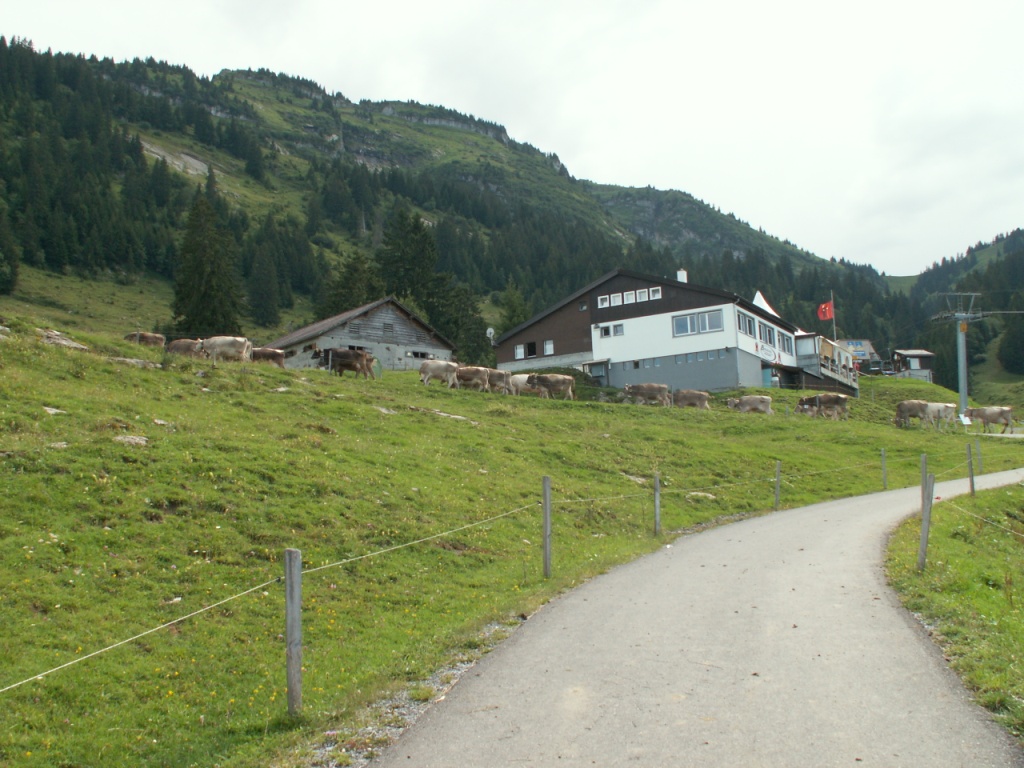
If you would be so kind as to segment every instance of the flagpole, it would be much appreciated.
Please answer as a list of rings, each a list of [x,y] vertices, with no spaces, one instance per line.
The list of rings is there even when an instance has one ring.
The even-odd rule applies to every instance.
[[[833,332],[833,340],[838,341],[836,329],[835,312],[834,299],[834,295],[832,289],[830,289],[830,304],[832,308]]]

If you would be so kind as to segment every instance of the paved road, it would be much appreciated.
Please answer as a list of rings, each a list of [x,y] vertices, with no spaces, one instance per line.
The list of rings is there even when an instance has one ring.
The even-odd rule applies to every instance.
[[[780,512],[681,538],[656,553],[597,578],[547,605],[471,670],[390,749],[370,764],[375,767],[622,766],[800,766],[967,767],[1024,766],[1024,752],[972,701],[923,629],[904,611],[885,581],[881,566],[887,533],[920,505],[920,490],[914,488]],[[976,486],[986,488],[1024,481],[1024,470],[977,477]],[[946,497],[968,492],[966,480],[938,484],[935,495]]]

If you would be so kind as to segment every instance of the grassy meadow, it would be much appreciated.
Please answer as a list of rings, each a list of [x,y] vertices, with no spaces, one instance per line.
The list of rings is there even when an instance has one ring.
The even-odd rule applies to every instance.
[[[909,397],[954,401],[948,390],[904,380],[868,379],[847,423],[812,420],[792,413],[800,392],[774,390],[776,416],[732,413],[718,396],[710,413],[589,401],[567,402],[423,387],[415,373],[386,372],[378,382],[272,368],[177,359],[121,341],[122,330],[61,326],[88,353],[42,344],[35,327],[54,324],[5,301],[0,312],[13,333],[0,343],[0,611],[8,649],[0,670],[0,764],[27,766],[310,766],[314,750],[325,748],[340,765],[369,704],[399,687],[417,686],[453,657],[478,652],[485,627],[510,626],[561,591],[668,542],[680,532],[724,518],[765,513],[775,506],[775,463],[782,461],[781,507],[881,490],[883,448],[889,488],[918,484],[922,452],[939,479],[966,476],[965,448],[976,436],[891,427],[893,404]],[[285,681],[283,556],[286,548],[301,549],[303,565],[304,707],[298,718],[288,716]],[[1017,440],[980,438],[986,472],[1019,466],[1022,446]],[[542,477],[551,477],[554,517],[552,578],[542,577]],[[653,476],[660,477],[662,536],[653,534]],[[163,367],[143,368],[114,360],[138,357]]]

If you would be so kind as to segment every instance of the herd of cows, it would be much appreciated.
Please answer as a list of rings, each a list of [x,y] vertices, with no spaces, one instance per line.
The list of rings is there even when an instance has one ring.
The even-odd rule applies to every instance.
[[[420,379],[425,386],[435,379],[443,382],[450,388],[462,388],[513,395],[532,394],[547,398],[575,399],[575,382],[572,376],[561,374],[514,373],[480,366],[465,366],[451,361],[425,360],[419,368]],[[281,349],[255,347],[245,337],[217,336],[204,339],[178,339],[167,343],[163,334],[134,332],[124,336],[126,340],[145,345],[165,348],[168,353],[206,359],[272,363],[284,369],[284,353]],[[671,391],[665,383],[626,384],[622,396],[638,403],[710,410],[712,395],[704,391],[685,389]],[[905,400],[897,404],[893,423],[898,427],[908,427],[915,417],[921,425],[939,428],[952,425],[957,416],[957,406],[951,403],[935,403],[922,400]],[[313,354],[320,366],[340,375],[348,371],[374,380],[374,356],[367,351],[343,348],[314,349]],[[799,399],[796,408],[797,413],[836,420],[849,418],[849,396],[838,393],[819,393]],[[981,422],[986,433],[992,425],[1003,425],[1002,433],[1013,432],[1013,411],[1007,406],[966,408],[964,415],[973,422]],[[752,412],[773,415],[771,396],[764,395],[746,395],[727,399],[726,406],[741,413]]]

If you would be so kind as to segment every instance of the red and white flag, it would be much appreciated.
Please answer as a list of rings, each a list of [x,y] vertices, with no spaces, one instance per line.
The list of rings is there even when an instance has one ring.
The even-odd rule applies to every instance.
[[[833,301],[831,300],[818,305],[817,314],[818,319],[824,321],[834,319],[834,310]]]

